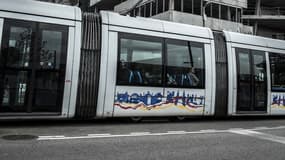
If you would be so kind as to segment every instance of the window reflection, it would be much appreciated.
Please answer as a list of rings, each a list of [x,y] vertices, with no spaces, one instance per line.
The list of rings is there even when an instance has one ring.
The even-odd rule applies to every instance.
[[[16,72],[16,73],[11,71],[7,71],[5,76],[4,79],[4,89],[2,101],[2,105],[13,105],[11,106],[20,105],[24,105],[25,101],[25,97],[27,89],[27,81],[28,83],[27,76],[27,72],[23,71]]]
[[[148,40],[143,40],[127,38],[121,38],[120,41],[121,45],[120,46],[119,60],[118,73],[118,84],[121,85],[161,85],[162,81],[162,42],[151,42],[154,41],[150,39]]]
[[[10,67],[27,67],[29,66],[30,56],[31,36],[32,30],[31,28],[17,27],[11,26],[10,31],[10,35],[8,43],[8,48],[7,48],[2,52],[5,54],[7,61],[6,60],[6,65]]]
[[[266,63],[264,58],[262,54],[260,54],[264,52],[253,51],[251,52],[256,54],[254,56],[253,54],[254,70],[254,76],[255,82],[261,82],[265,81],[265,80],[266,74],[265,76],[266,70]]]
[[[53,72],[46,72],[42,71],[44,72],[38,72],[36,76],[36,80],[35,97],[35,105],[39,107],[35,108],[34,109],[34,110],[39,111],[52,111],[56,108],[58,100],[59,86],[59,73]],[[48,108],[44,107],[46,106],[50,106]]]
[[[4,23],[0,59],[0,112],[60,112],[62,106],[62,102],[65,74],[67,50],[68,26],[63,26],[59,25],[42,23],[10,19],[4,19]]]
[[[271,76],[272,90],[279,91],[285,91],[285,69],[284,71],[285,65],[285,55],[283,54],[274,53],[270,53],[270,62]]]
[[[40,54],[40,67],[43,68],[48,69],[46,68],[53,69],[59,69],[60,67],[60,59],[62,43],[62,32],[55,31],[43,30],[42,33],[42,38]]]
[[[117,82],[118,85],[159,86],[193,88],[204,88],[205,77],[204,54],[204,47],[202,43],[197,43],[185,41],[166,39],[164,46],[163,43],[163,39],[127,34],[122,34],[120,40],[119,38],[120,43],[118,63]],[[162,54],[164,50],[166,54]]]
[[[202,44],[191,44],[190,42],[169,40],[167,43],[167,86],[178,87],[204,88],[204,67],[203,52],[203,48]]]

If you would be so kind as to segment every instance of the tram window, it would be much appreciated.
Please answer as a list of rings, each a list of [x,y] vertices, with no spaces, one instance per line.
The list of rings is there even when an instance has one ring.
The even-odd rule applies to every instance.
[[[57,103],[59,103],[61,96],[59,93],[60,90],[62,93],[62,88],[58,82],[61,80],[60,73],[55,72],[39,71],[36,73],[36,77],[35,86],[36,86],[35,91],[35,97],[34,102],[33,111],[37,112],[44,111],[42,112],[49,111],[57,111],[61,109],[57,107]]]
[[[167,62],[166,81],[166,85],[169,87],[176,87],[199,88],[204,88],[204,71],[205,73],[204,64],[204,57],[203,44],[195,43],[193,43],[185,41],[167,40]]]
[[[4,91],[3,95],[2,105],[10,105],[17,106],[24,105],[25,101],[25,96],[27,89],[26,87],[28,83],[28,75],[27,71],[21,71],[15,72],[8,70],[7,69],[4,79]]]
[[[34,95],[35,99],[34,104],[33,111],[38,112],[56,112],[60,110],[59,106],[61,101],[62,97],[61,93],[63,92],[63,85],[62,83],[64,80],[67,51],[67,46],[68,28],[64,26],[55,25],[51,24],[39,24],[39,32],[41,39],[39,49],[40,49],[39,62],[37,63],[39,66],[39,70],[36,71],[35,78],[35,82],[34,84],[35,88]],[[46,100],[45,97],[49,97],[49,100]]]
[[[285,69],[284,71],[285,65],[285,55],[283,54],[274,53],[270,53],[270,60],[271,76],[272,90],[275,91],[285,91]]]
[[[65,73],[67,52],[68,36],[68,26],[19,20],[11,19],[5,19],[4,23],[1,52],[0,57],[0,71],[1,75],[0,82],[0,106],[7,106],[7,112],[11,111],[30,112],[60,112],[61,108],[63,93]],[[47,101],[46,97],[49,97]]]
[[[238,48],[236,51],[239,55],[239,60],[238,62],[240,66],[239,72],[240,80],[246,81],[250,81],[251,77],[250,64],[250,60],[249,53],[250,55],[250,50],[246,49],[242,49]]]
[[[61,60],[66,58],[65,57],[66,55],[65,51],[67,38],[68,37],[64,35],[68,32],[67,31],[65,27],[47,24],[40,24],[41,32],[41,38],[40,55],[39,60],[40,58],[40,68],[45,69],[60,69],[60,65],[65,65],[66,62]]]
[[[32,32],[32,28],[30,27],[21,27],[11,26],[10,31],[9,41],[8,44],[8,48],[5,49],[7,50],[2,52],[5,54],[8,54],[6,55],[2,55],[7,57],[6,65],[10,67],[26,67],[30,66],[30,58],[31,46]]]
[[[157,86],[161,86],[162,82],[162,41],[159,39],[143,37],[130,35],[123,35],[120,39],[119,59],[117,77],[117,85],[140,85]]]

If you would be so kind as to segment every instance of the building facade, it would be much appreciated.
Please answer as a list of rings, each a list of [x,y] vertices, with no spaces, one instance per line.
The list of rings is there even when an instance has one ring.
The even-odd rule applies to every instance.
[[[128,0],[114,7],[114,11],[118,12],[122,14],[128,14],[131,16],[136,16],[149,17],[171,21],[188,24],[208,27],[216,31],[220,31],[224,30],[243,33],[252,34],[253,32],[253,27],[242,23],[242,12],[247,6],[247,0],[211,0],[207,1],[199,0]]]
[[[244,33],[279,39],[285,39],[285,0],[88,0],[40,0],[43,1],[48,1],[58,3],[73,5],[80,5],[83,11],[88,11],[113,10],[118,13],[133,16],[149,17],[153,18],[188,24],[208,27],[215,31],[220,31],[224,30]]]
[[[242,19],[243,19],[244,24],[250,25],[253,26],[254,32],[254,34],[272,38],[281,39],[285,40],[285,1],[283,0],[248,0],[248,7],[243,13]]]

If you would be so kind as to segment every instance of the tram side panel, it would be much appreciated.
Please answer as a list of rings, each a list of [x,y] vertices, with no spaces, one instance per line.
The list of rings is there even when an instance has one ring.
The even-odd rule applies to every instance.
[[[229,115],[285,115],[284,98],[285,89],[284,88],[285,82],[282,78],[284,74],[285,76],[283,63],[285,58],[284,53],[285,47],[284,49],[285,42],[283,41],[260,37],[229,32],[224,32],[226,36],[229,61],[229,107],[228,105]]]
[[[113,106],[114,110],[114,116],[176,116],[203,115],[206,108],[206,99],[208,107],[210,102],[210,96],[206,98],[205,83],[205,75],[204,44],[193,44],[192,49],[190,46],[189,48],[190,42],[183,40],[170,40],[175,42],[171,43],[169,39],[130,34],[119,33],[118,43],[117,58],[116,68],[117,76],[112,78],[117,80],[112,82],[116,84]],[[189,54],[192,54],[193,61],[191,62]],[[193,52],[188,52],[190,48]]]
[[[1,43],[2,45],[2,35],[3,31],[4,19],[2,18],[0,18],[0,50],[2,48]]]
[[[232,90],[229,103],[230,101],[229,111],[231,115],[253,115],[251,114],[260,115],[265,115],[269,114],[268,106],[267,102],[268,96],[267,92],[268,80],[267,73],[265,52],[263,47],[258,47],[247,45],[235,43],[230,43],[230,54],[231,60],[229,65],[230,71],[231,76],[232,74],[229,90]]]
[[[78,58],[77,53],[80,45],[81,19],[72,19],[76,17],[71,16],[67,19],[63,19],[59,16],[58,18],[53,18],[43,15],[22,13],[20,8],[18,13],[1,11],[1,13],[4,19],[0,18],[1,33],[1,52],[11,53],[14,49],[14,54],[6,54],[6,57],[1,54],[1,61],[8,62],[7,58],[11,59],[13,55],[17,54],[21,53],[29,58],[14,59],[6,65],[1,64],[1,80],[5,79],[5,83],[0,83],[5,86],[0,86],[1,98],[1,107],[0,114],[4,119],[7,115],[11,118],[43,118],[42,114],[47,118],[65,118],[74,116],[75,104],[73,100],[76,99],[76,91],[78,74],[76,75]],[[68,8],[67,12],[71,13],[75,12],[79,18],[81,13],[79,8]],[[19,115],[18,113],[24,113],[25,117]],[[21,40],[22,35],[27,35],[25,37]],[[4,25],[6,32],[2,31]],[[36,13],[36,9],[30,12]],[[29,3],[39,3],[30,1]],[[7,47],[12,50],[6,50]],[[4,4],[9,5],[9,3]]]
[[[285,115],[285,69],[284,71],[285,65],[285,49],[279,50],[281,49],[270,49],[268,52],[268,56],[269,62],[268,66],[270,67],[271,84],[269,92],[269,104],[270,110],[272,115]],[[284,47],[285,43],[283,43]]]
[[[100,66],[99,80],[98,93],[98,97],[96,113],[96,117],[100,118],[107,117],[111,117],[113,112],[109,113],[105,110],[105,101],[111,99],[106,98],[105,94],[106,94],[107,79],[108,59],[109,49],[114,48],[112,43],[110,47],[109,44],[109,33],[108,16],[105,14],[101,14],[102,23],[101,38],[101,47]]]
[[[4,23],[4,19],[2,18],[0,18],[0,51],[2,48],[2,39],[3,31]],[[2,86],[4,82],[3,78],[2,77],[1,75],[0,78],[0,89],[1,90],[2,87],[3,89],[3,86]],[[0,95],[1,98],[4,93],[2,92],[4,91],[0,91]]]
[[[212,95],[214,91],[212,85],[216,82],[211,80],[213,76],[214,69],[213,48],[213,44],[210,39],[206,39],[188,36],[181,36],[173,34],[160,32],[109,25],[105,25],[106,30],[103,29],[102,54],[101,64],[106,67],[101,67],[99,97],[99,101],[97,111],[97,116],[106,117],[150,116],[180,116],[203,115],[213,115]],[[175,58],[175,54],[180,55]],[[192,77],[191,72],[196,78]],[[153,28],[159,28],[158,26]]]
[[[268,108],[270,112],[268,112],[272,115],[285,115],[285,75],[285,62],[285,41],[279,40],[270,39],[266,39],[267,47],[266,53],[268,73]]]

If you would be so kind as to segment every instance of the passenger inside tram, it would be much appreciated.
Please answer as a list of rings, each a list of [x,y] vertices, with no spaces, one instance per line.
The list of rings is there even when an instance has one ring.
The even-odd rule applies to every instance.
[[[189,67],[191,68],[185,68],[181,69],[181,68],[176,69],[176,71],[171,71],[173,70],[169,68],[168,70],[169,72],[167,74],[167,84],[170,86],[190,87],[195,87],[199,85],[200,81],[200,80],[197,76],[195,72],[195,68],[193,67]]]
[[[120,84],[143,84],[143,77],[140,70],[137,68],[134,67],[136,66],[135,64],[131,64],[131,66],[126,62],[123,60],[120,61],[118,76],[118,80]]]
[[[194,67],[190,67],[188,71],[188,74],[187,72],[185,79],[186,77],[186,85],[188,82],[188,86],[196,86],[198,85],[200,81],[198,77],[197,77],[195,73],[195,69]]]

